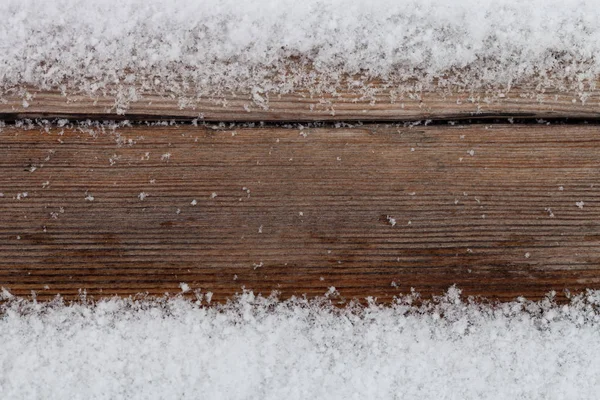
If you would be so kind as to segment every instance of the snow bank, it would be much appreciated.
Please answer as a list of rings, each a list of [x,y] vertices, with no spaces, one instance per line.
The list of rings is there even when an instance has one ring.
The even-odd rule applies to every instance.
[[[523,300],[497,305],[484,305],[461,301],[457,289],[451,288],[443,298],[416,306],[414,295],[400,298],[393,306],[379,306],[336,308],[327,299],[279,301],[245,294],[226,306],[207,306],[180,298],[135,301],[114,299],[92,304],[67,305],[60,302],[44,304],[12,298],[0,307],[0,393],[7,399],[121,398],[144,399],[156,398],[169,399],[196,398],[219,399],[381,399],[404,398],[439,399],[555,399],[596,398],[600,384],[600,292],[590,292],[575,298],[567,305],[556,305],[549,299],[536,303]]]
[[[260,99],[264,92],[286,93],[299,88],[309,88],[316,93],[333,93],[341,89],[360,91],[366,78],[380,79],[401,90],[411,90],[435,86],[471,88],[496,87],[505,89],[526,81],[542,92],[544,88],[588,90],[600,72],[600,8],[594,0],[200,0],[4,0],[0,4],[0,93],[26,95],[32,88],[59,89],[66,93],[115,94],[131,99],[148,92],[194,97],[221,93],[233,90],[249,93]],[[356,75],[351,79],[342,79],[347,75]]]

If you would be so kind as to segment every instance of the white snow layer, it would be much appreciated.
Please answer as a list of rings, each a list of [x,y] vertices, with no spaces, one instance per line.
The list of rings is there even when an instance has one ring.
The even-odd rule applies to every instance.
[[[453,286],[446,295],[432,302],[416,305],[415,296],[400,297],[394,305],[336,308],[328,299],[279,301],[246,293],[225,306],[208,306],[181,298],[151,300],[111,299],[92,304],[41,303],[12,298],[0,306],[0,392],[5,399],[63,399],[80,398],[181,399],[185,398],[236,399],[596,399],[600,388],[600,292],[588,292],[573,299],[567,305],[557,305],[550,298],[536,303],[520,300],[511,303],[483,305],[460,300],[459,291]]]
[[[317,92],[328,92],[360,86],[370,77],[380,79],[401,90],[412,90],[434,86],[470,88],[507,88],[526,81],[538,91],[548,88],[586,91],[600,73],[600,7],[596,0],[209,0],[1,0],[0,7],[0,96],[15,93],[26,96],[26,89],[59,89],[65,93],[118,94],[133,99],[147,91],[195,97],[235,90],[259,95],[266,92],[285,93],[299,87]],[[349,81],[342,78],[348,74],[356,74]]]

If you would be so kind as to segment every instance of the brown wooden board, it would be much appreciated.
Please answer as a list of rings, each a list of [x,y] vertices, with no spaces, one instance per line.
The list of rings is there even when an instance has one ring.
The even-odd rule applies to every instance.
[[[153,93],[132,96],[133,100],[124,103],[123,99],[112,96],[64,95],[57,91],[43,91],[32,88],[17,95],[6,95],[0,98],[0,116],[12,118],[52,118],[56,117],[101,119],[116,118],[146,119],[151,118],[200,119],[211,121],[388,121],[453,118],[458,119],[495,117],[544,118],[600,118],[600,93],[595,88],[583,91],[542,89],[534,87],[514,87],[500,91],[495,89],[472,91],[456,90],[418,91],[399,91],[377,82],[367,82],[363,86],[370,88],[367,92],[350,89],[331,95],[312,95],[309,90],[300,90],[287,94],[264,94],[257,98],[250,94],[225,94],[208,98],[185,100],[178,96]]]
[[[113,133],[94,136],[74,129],[28,130],[5,126],[0,137],[0,285],[16,295],[30,295],[33,290],[41,300],[60,294],[73,298],[81,289],[94,296],[177,293],[181,282],[213,295],[220,302],[245,288],[266,295],[277,289],[284,298],[293,295],[321,295],[334,286],[345,299],[373,296],[384,302],[413,288],[426,296],[443,292],[454,283],[467,294],[505,300],[523,295],[536,300],[551,290],[600,288],[600,126],[492,125],[405,127],[377,125],[336,129],[286,129],[280,128],[217,130],[190,126],[119,128],[119,141]]]

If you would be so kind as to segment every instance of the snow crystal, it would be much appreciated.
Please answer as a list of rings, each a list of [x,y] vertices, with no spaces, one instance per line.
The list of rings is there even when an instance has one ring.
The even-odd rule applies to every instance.
[[[190,288],[188,284],[183,282],[181,282],[180,285],[179,285],[183,293],[185,293],[191,290],[190,289]]]
[[[254,270],[255,270],[264,266],[264,264],[262,261],[258,263],[253,263],[253,265],[252,265]]]
[[[431,302],[419,303],[414,295],[399,298],[390,306],[367,305],[336,308],[333,299],[279,301],[246,293],[226,305],[205,305],[210,296],[195,295],[198,300],[186,300],[180,296],[169,299],[113,299],[92,303],[65,304],[60,301],[43,303],[16,298],[5,290],[1,295],[6,301],[0,305],[0,389],[4,399],[50,398],[129,399],[165,398],[250,399],[391,399],[395,398],[460,399],[592,399],[597,397],[600,365],[600,293],[589,291],[563,305],[555,304],[550,298],[536,303],[521,300],[503,304],[485,305],[462,301],[458,290],[451,288],[446,295]],[[329,295],[336,295],[336,288],[328,288]]]
[[[93,95],[112,94],[120,104],[139,99],[148,91],[182,98],[181,104],[194,104],[185,100],[220,92],[243,91],[256,106],[265,107],[271,93],[286,93],[300,87],[319,92],[335,93],[339,88],[360,87],[365,80],[378,78],[399,89],[416,91],[432,86],[472,88],[498,87],[499,96],[506,96],[510,88],[526,82],[541,92],[548,87],[585,92],[600,74],[600,8],[595,0],[307,0],[299,2],[294,0],[102,0],[3,0],[0,4],[0,95],[13,94],[22,96],[24,106],[29,105],[34,97],[31,92],[38,89],[55,89],[65,93],[78,92]]]

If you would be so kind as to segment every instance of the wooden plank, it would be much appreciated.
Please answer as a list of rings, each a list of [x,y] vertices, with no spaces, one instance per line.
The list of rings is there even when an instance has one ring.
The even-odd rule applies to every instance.
[[[115,134],[92,135],[73,129],[25,130],[6,126],[0,135],[0,285],[21,296],[34,290],[42,300],[59,293],[72,298],[83,288],[91,295],[179,292],[180,281],[212,293],[218,302],[245,288],[265,294],[278,289],[284,298],[293,295],[322,295],[333,285],[343,298],[374,296],[385,302],[413,287],[425,295],[439,294],[455,283],[467,293],[505,300],[522,295],[538,299],[550,290],[600,288],[600,130],[597,126],[491,125],[405,127],[368,125],[358,128],[297,130],[281,128],[218,130],[190,126],[122,128]]]
[[[151,93],[130,95],[135,100],[124,102],[121,97],[109,96],[64,95],[57,91],[43,91],[32,88],[21,93],[0,98],[0,116],[7,118],[119,118],[142,119],[156,118],[191,119],[200,118],[207,121],[385,121],[436,119],[457,119],[499,117],[542,118],[600,118],[600,92],[595,88],[584,91],[542,89],[533,87],[513,87],[508,90],[499,91],[494,89],[474,91],[454,90],[424,91],[402,91],[378,82],[365,82],[365,86],[369,88],[369,95],[351,88],[333,95],[322,96],[313,94],[307,89],[287,94],[266,93],[257,97],[250,94],[234,93],[207,98],[182,100],[180,96]],[[22,100],[25,92],[28,100]]]

